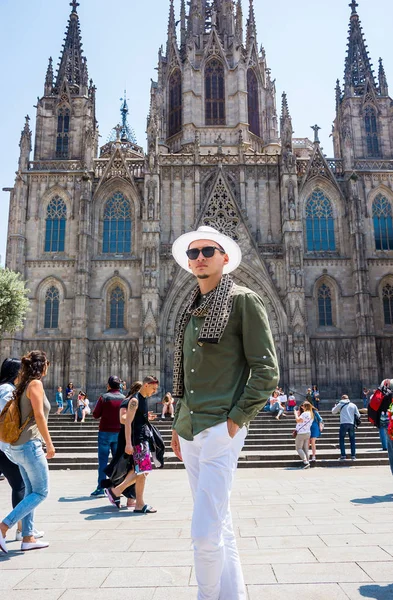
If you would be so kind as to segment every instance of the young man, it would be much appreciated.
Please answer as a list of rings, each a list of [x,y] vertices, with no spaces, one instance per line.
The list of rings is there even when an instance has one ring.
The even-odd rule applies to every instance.
[[[341,453],[340,460],[346,460],[345,441],[345,437],[347,433],[349,434],[351,449],[351,456],[352,462],[356,460],[355,426],[354,424],[355,416],[360,417],[359,411],[356,405],[350,401],[348,395],[343,395],[340,402],[335,405],[332,410],[333,415],[334,414],[340,413],[340,430],[339,434],[340,448]]]
[[[194,501],[192,535],[199,600],[243,600],[247,597],[231,519],[229,500],[234,474],[247,431],[247,425],[262,408],[278,383],[278,365],[272,337],[264,305],[260,297],[249,289],[237,286],[228,274],[237,268],[241,261],[241,250],[236,242],[211,227],[200,227],[197,231],[183,235],[174,242],[172,249],[173,256],[180,266],[194,275],[198,282],[179,321],[177,333],[174,360],[174,397],[178,398],[171,441],[174,454],[185,463]]]
[[[108,464],[109,454],[111,451],[112,457],[116,454],[118,434],[120,430],[119,414],[121,402],[126,398],[120,391],[120,378],[116,376],[112,376],[108,378],[107,392],[101,396],[99,398],[93,412],[93,417],[100,420],[98,439],[98,484],[96,489],[91,494],[91,496],[99,496],[104,495],[104,491],[100,482],[107,478],[104,470]]]

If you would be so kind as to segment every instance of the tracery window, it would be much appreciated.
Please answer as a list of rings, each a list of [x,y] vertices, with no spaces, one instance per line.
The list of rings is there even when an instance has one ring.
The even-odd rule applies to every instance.
[[[66,230],[67,210],[66,205],[60,196],[56,195],[50,202],[47,207],[46,216],[45,245],[45,252],[64,252],[65,246],[65,236]]]
[[[234,205],[221,177],[217,181],[210,199],[203,220],[203,225],[214,227],[214,228],[235,240],[239,240],[239,233],[238,229],[239,223],[239,217]]]
[[[225,125],[225,83],[224,66],[218,59],[214,58],[207,63],[205,70],[205,124],[213,126],[221,125]]]
[[[169,80],[169,112],[168,133],[169,137],[181,131],[182,123],[182,81],[180,69],[176,69],[172,74]]]
[[[366,140],[367,148],[367,157],[379,157],[380,155],[377,121],[376,111],[373,107],[367,106],[365,110],[365,115],[364,119],[365,123]]]
[[[393,286],[387,283],[382,290],[383,302],[384,324],[387,325],[393,325]]]
[[[122,254],[131,252],[131,208],[130,203],[121,192],[116,192],[107,202],[105,205],[103,218],[104,222],[103,231],[103,253],[109,253]]]
[[[57,132],[56,149],[56,159],[69,159],[69,142],[70,120],[70,110],[67,108],[61,108],[58,112]]]
[[[326,197],[322,190],[316,188],[306,202],[306,227],[307,249],[310,252],[336,251],[335,241],[334,222],[332,205],[328,197]]]
[[[318,322],[320,327],[333,326],[332,309],[332,297],[330,288],[326,284],[322,284],[318,290]]]
[[[381,194],[378,194],[373,202],[372,211],[374,227],[374,231],[376,250],[393,250],[393,230],[392,207],[388,199]]]
[[[249,131],[260,137],[260,124],[259,101],[259,94],[258,83],[256,75],[254,69],[248,69],[247,76],[248,102],[248,109]]]
[[[49,329],[57,329],[59,320],[59,306],[60,298],[58,289],[54,286],[51,286],[47,291],[45,297],[45,307],[44,324],[44,328]]]
[[[124,293],[120,286],[117,286],[111,291],[110,296],[110,304],[109,325],[110,329],[124,329],[125,298]]]

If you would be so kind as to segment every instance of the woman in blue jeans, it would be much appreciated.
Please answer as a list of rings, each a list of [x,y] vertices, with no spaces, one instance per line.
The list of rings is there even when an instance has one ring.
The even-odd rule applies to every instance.
[[[7,531],[15,525],[18,521],[22,519],[22,551],[41,549],[47,547],[48,543],[37,540],[34,535],[34,509],[47,497],[49,490],[49,474],[47,460],[55,456],[55,450],[47,427],[50,405],[43,388],[42,379],[47,373],[49,363],[45,353],[41,351],[33,351],[22,358],[22,366],[14,396],[19,403],[22,424],[26,424],[18,440],[9,447],[10,458],[18,465],[26,488],[25,497],[0,523],[0,550],[7,553],[6,537]],[[45,457],[42,446],[42,440],[46,445],[47,453]]]

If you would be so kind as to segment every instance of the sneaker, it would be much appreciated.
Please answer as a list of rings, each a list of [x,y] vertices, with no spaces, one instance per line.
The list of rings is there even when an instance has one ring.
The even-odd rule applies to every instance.
[[[89,495],[92,496],[104,496],[104,490],[102,488],[98,487]]]
[[[32,543],[22,542],[21,547],[21,551],[26,551],[42,549],[47,548],[50,544],[46,542],[38,542]]]
[[[33,534],[33,536],[37,539],[44,537],[44,531],[39,531],[34,529]],[[15,537],[15,541],[22,541],[23,539],[22,532],[18,530],[17,529]]]
[[[316,457],[314,456],[312,456],[310,460],[313,462],[316,462]]]
[[[342,456],[337,460],[344,461],[346,460],[346,457],[345,456]]]
[[[307,469],[310,468],[310,463],[308,462],[304,464],[303,469]]]
[[[352,461],[356,461],[356,459],[357,461],[356,456],[352,456],[351,459]]]
[[[4,475],[0,473],[0,481],[1,481],[5,480],[5,476]]]

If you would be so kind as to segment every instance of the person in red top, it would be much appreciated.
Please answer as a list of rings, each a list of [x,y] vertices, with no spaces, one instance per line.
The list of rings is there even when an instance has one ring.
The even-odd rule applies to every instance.
[[[96,489],[91,494],[91,496],[99,496],[104,495],[104,491],[100,482],[106,479],[105,469],[108,463],[110,451],[113,457],[116,453],[117,447],[118,434],[120,430],[119,413],[121,404],[125,397],[120,391],[121,379],[116,376],[111,376],[108,380],[107,392],[99,397],[95,408],[93,412],[93,417],[100,420],[98,439],[98,484]]]

